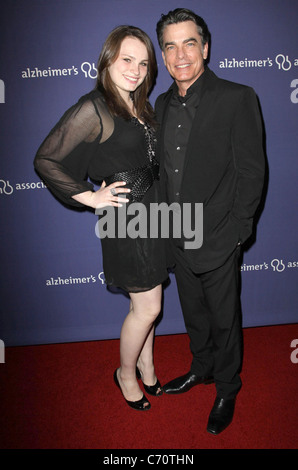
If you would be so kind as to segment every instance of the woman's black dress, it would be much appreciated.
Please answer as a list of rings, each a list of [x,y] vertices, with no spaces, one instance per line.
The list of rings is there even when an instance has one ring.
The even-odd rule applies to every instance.
[[[120,117],[113,118],[106,107],[102,94],[95,90],[82,98],[66,112],[39,148],[34,161],[35,168],[53,194],[66,204],[82,207],[72,196],[93,189],[93,185],[87,178],[99,183],[115,173],[130,171],[148,164],[148,157],[154,145],[153,133],[135,119],[127,121]],[[111,235],[111,225],[106,232],[107,236],[101,239],[103,259],[103,268],[107,285],[119,287],[129,292],[139,292],[148,290],[165,281],[168,276],[162,239],[157,235],[150,236],[150,208],[160,202],[159,182],[155,179],[153,184],[141,200],[142,211],[131,211],[134,201],[124,204],[122,209],[109,207],[107,212],[101,209],[99,222],[111,219],[106,216],[114,210],[115,230]],[[126,236],[123,236],[122,222],[126,225]],[[119,235],[117,229],[121,229],[121,239]],[[122,213],[126,214],[124,221]]]

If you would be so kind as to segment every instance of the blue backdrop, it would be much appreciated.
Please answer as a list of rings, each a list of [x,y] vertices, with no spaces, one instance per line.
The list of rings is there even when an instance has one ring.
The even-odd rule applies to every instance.
[[[182,4],[172,0],[59,0],[11,0],[1,4],[1,23],[0,34],[1,52],[0,89],[1,144],[0,179],[1,228],[1,302],[0,337],[6,345],[20,345],[118,338],[123,320],[128,310],[128,300],[122,295],[108,292],[103,283],[100,240],[95,235],[96,216],[88,211],[80,212],[64,207],[54,199],[33,169],[33,158],[41,142],[66,109],[94,87],[95,67],[102,44],[110,30],[120,24],[133,24],[145,30],[153,40],[158,58],[159,75],[150,99],[153,104],[158,94],[170,87],[171,80],[163,64],[155,35],[155,25],[161,14],[180,6],[191,8],[206,20],[212,34],[210,68],[220,77],[252,86],[259,98],[264,120],[268,166],[268,180],[263,208],[258,225],[255,242],[244,254],[242,266],[243,327],[297,322],[297,168],[298,55],[297,40],[298,4],[291,0],[200,0],[185,0]],[[171,285],[165,290],[163,316],[157,328],[157,334],[171,334],[185,331],[174,279],[171,275]]]

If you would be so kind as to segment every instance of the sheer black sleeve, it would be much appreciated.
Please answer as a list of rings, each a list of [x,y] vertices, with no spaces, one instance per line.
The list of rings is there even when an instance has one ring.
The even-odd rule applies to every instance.
[[[54,195],[64,203],[82,208],[82,204],[74,200],[72,196],[89,190],[93,190],[93,185],[87,181],[88,166],[96,145],[99,141],[102,134],[102,121],[98,109],[92,99],[81,99],[78,103],[70,108],[62,117],[43,142],[38,150],[34,160],[34,167],[40,176]]]

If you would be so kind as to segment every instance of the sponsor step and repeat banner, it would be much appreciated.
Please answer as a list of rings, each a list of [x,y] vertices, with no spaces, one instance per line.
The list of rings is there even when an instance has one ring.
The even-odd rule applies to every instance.
[[[298,264],[297,241],[297,184],[298,44],[297,40],[298,4],[292,0],[209,0],[176,2],[172,0],[61,0],[57,2],[38,0],[11,0],[1,4],[0,135],[1,150],[0,173],[1,237],[1,298],[0,333],[1,345],[22,345],[119,338],[121,325],[128,311],[129,299],[117,290],[111,292],[106,289],[102,266],[101,245],[96,228],[97,217],[92,211],[67,208],[54,198],[34,170],[33,160],[39,145],[67,108],[95,86],[97,56],[108,33],[119,24],[131,24],[141,27],[150,35],[156,48],[159,70],[156,85],[150,97],[153,105],[158,95],[170,86],[171,80],[163,64],[155,33],[156,24],[161,14],[180,6],[192,9],[206,20],[212,35],[211,53],[209,67],[220,77],[254,87],[263,115],[267,164],[267,177],[255,235],[244,253],[241,265],[243,327],[297,323],[297,282]],[[170,273],[170,284],[165,288],[163,310],[157,329],[159,335],[185,332],[174,276]]]

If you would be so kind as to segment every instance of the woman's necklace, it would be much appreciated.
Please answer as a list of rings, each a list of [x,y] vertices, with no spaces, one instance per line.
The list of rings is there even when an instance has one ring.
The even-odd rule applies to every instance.
[[[131,121],[144,132],[145,136],[147,152],[147,156],[150,162],[151,162],[155,159],[156,147],[156,141],[154,129],[146,123],[143,123],[135,116],[131,118]]]

